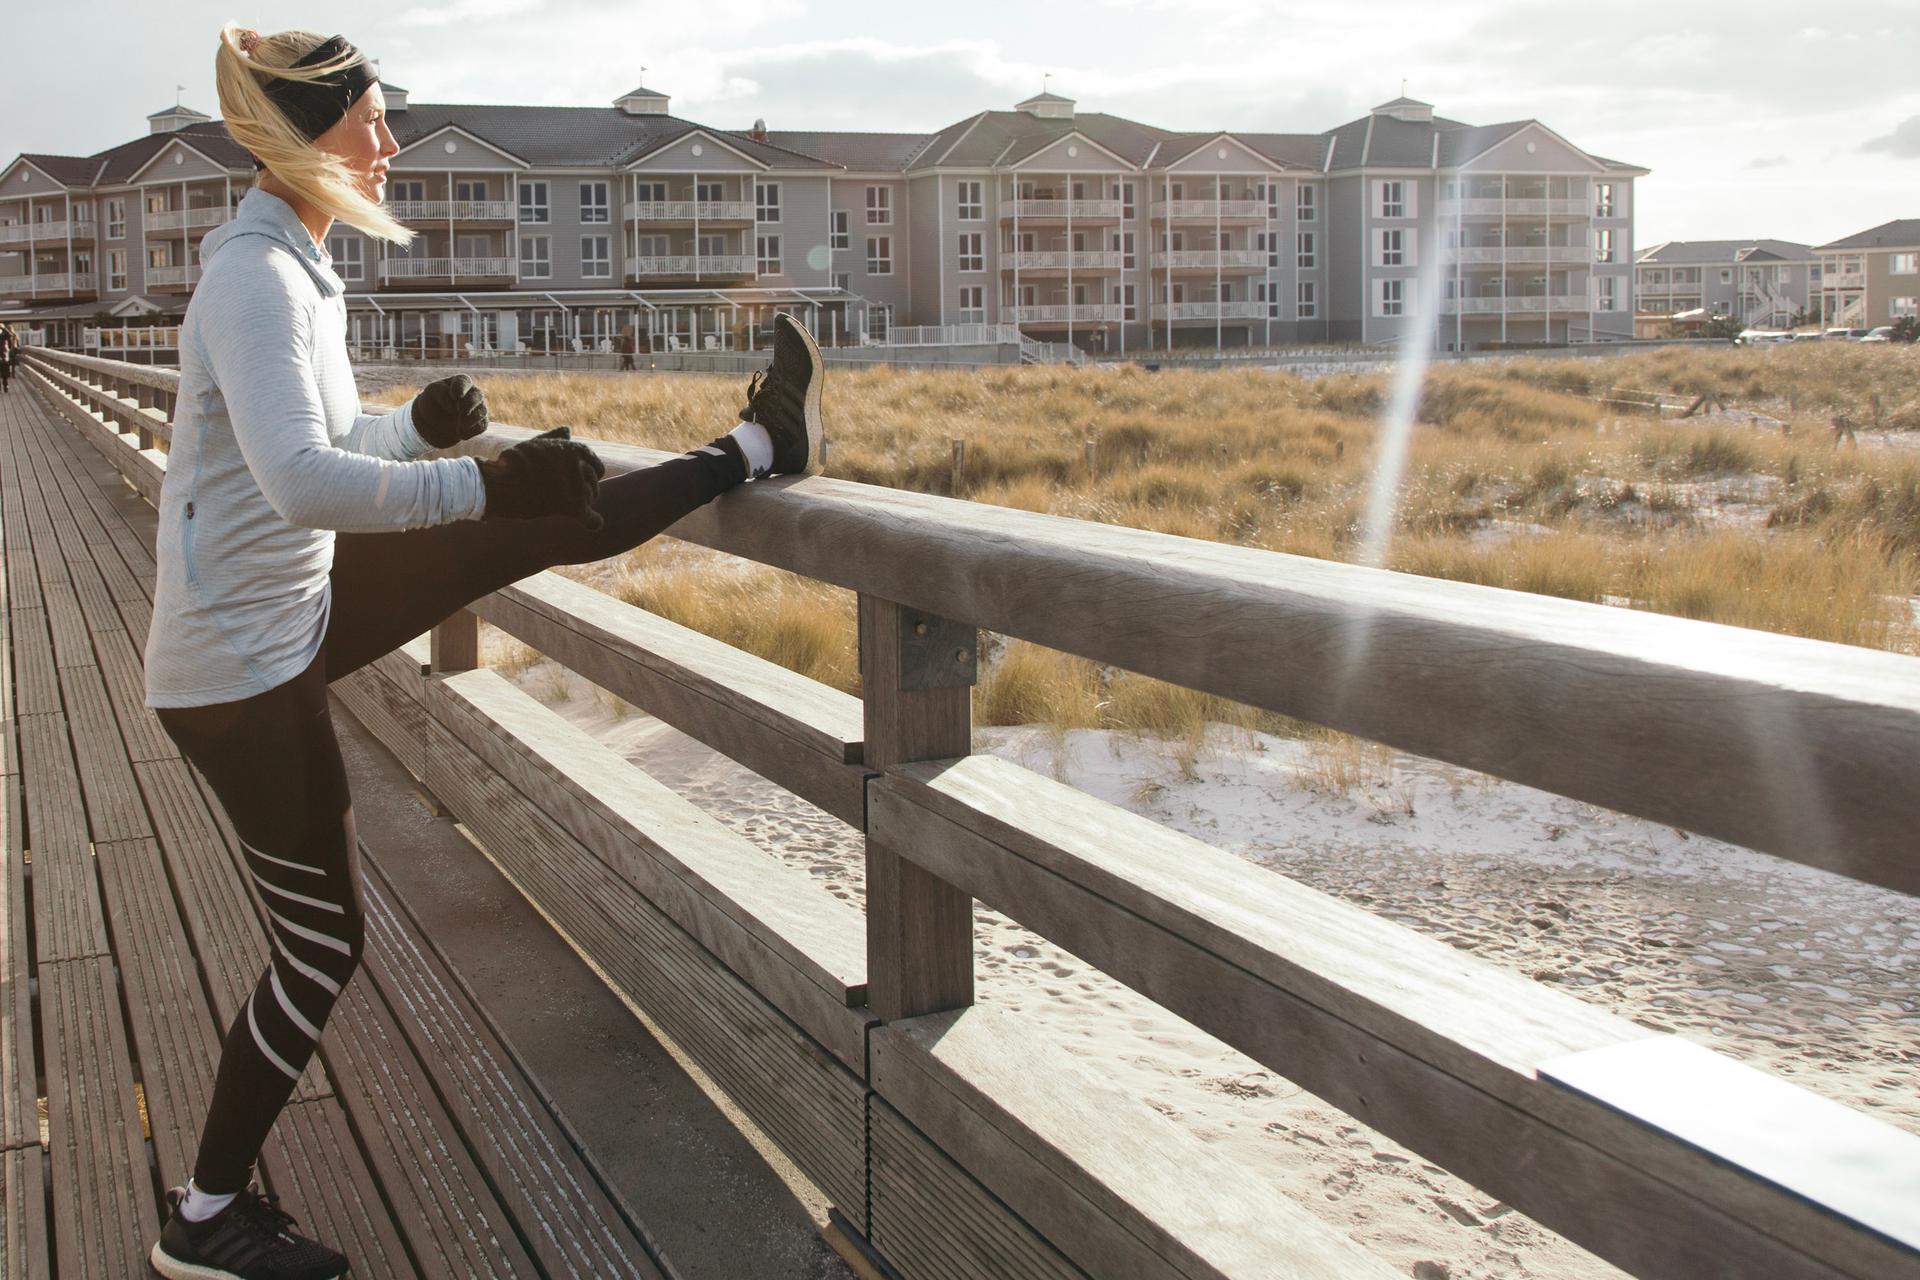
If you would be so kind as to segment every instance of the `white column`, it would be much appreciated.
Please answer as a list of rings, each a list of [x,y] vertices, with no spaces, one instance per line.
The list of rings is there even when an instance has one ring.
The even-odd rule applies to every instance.
[[[1552,328],[1551,316],[1554,293],[1552,279],[1551,230],[1551,204],[1552,200],[1551,175],[1545,179],[1546,199],[1544,203],[1544,275],[1546,296],[1543,302],[1543,326],[1545,343],[1551,344]]]
[[[449,210],[447,221],[449,236],[448,248],[449,278],[450,285],[457,284],[457,245],[454,222],[453,209],[454,180],[452,170],[447,170],[446,175],[446,193]],[[455,337],[456,355],[458,354],[458,336]]]
[[[1073,279],[1073,180],[1071,174],[1065,174],[1062,181],[1066,198],[1066,290],[1067,344],[1071,347],[1073,338],[1074,304]]]
[[[1500,329],[1501,344],[1505,345],[1508,340],[1508,251],[1507,198],[1508,176],[1504,172],[1499,176],[1501,196],[1501,292]]]
[[[520,282],[518,242],[519,228],[518,177],[517,173],[510,173],[507,191],[507,201],[510,207],[511,224],[509,238],[510,273],[517,286]]]
[[[935,315],[935,325],[944,325],[947,302],[947,289],[945,271],[946,252],[951,247],[945,242],[944,205],[944,178],[936,172],[934,176],[936,209],[936,258],[938,302]]]
[[[65,192],[66,228],[66,259],[69,281],[69,294],[75,292],[74,285],[74,264],[72,242],[72,201],[70,192]]]
[[[37,296],[37,256],[36,247],[37,239],[33,214],[33,199],[30,195],[26,200],[25,224],[28,237],[25,244],[29,267],[30,291],[31,296]]]
[[[1163,239],[1167,261],[1163,271],[1165,286],[1167,313],[1165,322],[1166,348],[1170,354],[1173,349],[1172,333],[1173,315],[1172,265],[1171,260],[1172,246],[1171,223],[1173,218],[1170,173],[1163,177],[1164,214],[1163,219]]]
[[[696,171],[692,176],[694,202],[693,207],[694,218],[693,245],[694,277],[697,282],[700,278],[702,263],[700,252],[700,210],[698,198],[699,188],[699,178]],[[754,248],[757,256],[758,247],[757,242],[759,222],[757,212],[758,203],[756,198],[756,210],[752,233],[755,238]],[[693,313],[695,329],[697,335],[697,308]]]
[[[1222,285],[1223,281],[1222,218],[1224,198],[1224,175],[1216,174],[1214,178],[1216,282],[1215,296],[1216,320],[1216,352],[1223,351],[1223,337],[1224,309]]]
[[[1022,305],[1022,298],[1020,290],[1020,210],[1021,204],[1019,171],[1016,167],[1012,174],[1013,206],[1014,210],[1013,225],[1014,280],[1013,291],[1013,303],[1017,316]]]
[[[180,261],[182,279],[187,282],[190,278],[191,260],[191,252],[190,231],[186,214],[188,203],[186,184],[183,180],[180,185],[180,197],[178,208],[182,215],[182,253]]]

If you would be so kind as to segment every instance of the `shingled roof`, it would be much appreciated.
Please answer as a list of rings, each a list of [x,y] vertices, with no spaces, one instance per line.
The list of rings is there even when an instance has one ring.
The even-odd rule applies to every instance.
[[[32,164],[53,180],[67,186],[86,186],[91,184],[102,166],[99,157],[75,157],[38,153],[23,153],[20,159]]]
[[[534,166],[620,166],[696,131],[707,133],[772,168],[832,168],[827,161],[735,133],[667,115],[632,115],[613,107],[566,107],[434,104],[411,104],[407,111],[388,116],[397,141],[403,148],[452,125]]]
[[[1818,247],[1818,252],[1846,250],[1908,248],[1920,247],[1920,219],[1897,219]]]
[[[888,172],[902,170],[939,135],[915,133],[797,131],[767,131],[766,140],[771,145],[838,165],[855,172]]]
[[[1747,239],[1684,241],[1668,241],[1650,247],[1636,256],[1636,265],[1688,266],[1695,265],[1731,265],[1737,262],[1762,260],[1775,261],[1807,261],[1816,255],[1810,246],[1780,239]]]

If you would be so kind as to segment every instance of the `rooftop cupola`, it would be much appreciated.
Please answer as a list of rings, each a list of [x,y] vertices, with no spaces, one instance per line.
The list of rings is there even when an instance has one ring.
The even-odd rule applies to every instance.
[[[171,132],[192,124],[205,122],[211,119],[209,116],[177,103],[174,107],[150,114],[147,118],[150,126],[150,135]]]
[[[1433,105],[1402,96],[1372,108],[1371,114],[1375,116],[1385,116],[1405,122],[1427,123],[1433,120]]]
[[[642,86],[634,89],[616,99],[614,104],[628,115],[669,115],[669,96]]]
[[[1017,104],[1015,109],[1040,118],[1073,119],[1075,110],[1075,100],[1047,92],[1043,92]]]
[[[404,88],[383,80],[379,81],[386,109],[390,113],[405,112],[408,108],[408,91]]]

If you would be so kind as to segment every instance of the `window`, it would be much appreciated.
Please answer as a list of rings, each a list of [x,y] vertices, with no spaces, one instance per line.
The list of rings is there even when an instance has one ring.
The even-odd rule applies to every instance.
[[[887,304],[872,304],[867,308],[866,321],[866,332],[868,337],[875,341],[884,342],[890,334],[891,327],[892,307]]]
[[[519,240],[520,276],[524,279],[546,279],[551,277],[551,258],[550,237],[546,235],[522,235]]]
[[[1405,233],[1399,228],[1379,231],[1379,248],[1377,265],[1386,266],[1400,266],[1407,265],[1405,261]]]
[[[635,189],[635,202],[641,204],[664,204],[668,198],[666,182],[640,182]]]
[[[1920,273],[1920,253],[1905,252],[1890,254],[1889,265],[1890,274],[1913,274]]]
[[[419,203],[425,200],[424,181],[417,180],[395,180],[389,184],[388,200],[392,203]],[[153,196],[148,196],[149,211],[153,211]]]
[[[162,191],[153,191],[146,194],[145,199],[145,210],[148,215],[165,212],[168,208],[166,194]],[[40,210],[36,210],[36,221],[47,221],[49,216],[44,207]]]
[[[541,225],[550,222],[548,183],[544,181],[522,181],[518,187],[519,210],[519,221],[523,224]]]
[[[1317,211],[1316,188],[1310,185],[1303,184],[1297,189],[1296,202],[1296,219],[1301,222],[1311,222],[1316,220]]]
[[[1398,279],[1384,279],[1377,282],[1377,298],[1376,315],[1393,318],[1405,314],[1406,295],[1409,291],[1408,282]]]
[[[669,256],[669,236],[657,234],[654,235],[644,235],[637,237],[636,248],[638,256],[645,258],[656,258]]]
[[[1297,284],[1297,297],[1296,314],[1298,319],[1312,319],[1317,315],[1316,294],[1316,282],[1302,281]]]
[[[147,251],[147,268],[152,269],[163,269],[172,265],[171,256],[171,243],[160,245],[149,245]]]
[[[364,261],[364,242],[358,235],[336,235],[328,237],[328,251],[333,260],[335,273],[343,283],[365,280]]]
[[[727,239],[724,235],[715,234],[698,236],[696,247],[697,255],[704,260],[729,254]]]
[[[1614,233],[1612,229],[1596,229],[1593,234],[1594,238],[1594,260],[1599,263],[1610,263],[1614,262]],[[1730,272],[1723,272],[1722,284],[1730,281]]]
[[[866,238],[867,271],[869,275],[892,275],[891,236],[879,236]]]
[[[1731,269],[1722,269],[1719,274],[1719,282],[1722,284],[1730,284],[1732,280],[1732,273]],[[1610,259],[1599,256],[1600,252],[1596,241],[1596,261],[1606,261]]]
[[[1135,184],[1131,182],[1123,182],[1118,184],[1116,194],[1121,204],[1120,214],[1123,219],[1130,220],[1135,217]]]
[[[977,180],[963,180],[957,183],[957,216],[959,220],[982,220],[984,216],[983,195],[983,183]]]
[[[1113,233],[1111,240],[1111,248],[1120,254],[1120,264],[1123,269],[1132,270],[1136,265],[1136,241],[1134,232]]]
[[[1594,277],[1595,299],[1595,310],[1602,312],[1611,312],[1616,310],[1617,301],[1616,296],[1617,283],[1615,277],[1602,275]]]
[[[1256,300],[1264,305],[1265,314],[1269,318],[1279,318],[1279,284],[1262,281],[1256,283]]]
[[[1406,184],[1399,180],[1383,180],[1376,185],[1379,194],[1378,209],[1378,216],[1385,218],[1400,218],[1408,216],[1408,212],[1405,194]]]
[[[581,274],[583,278],[602,279],[611,277],[610,238],[606,236],[587,236],[580,239],[581,261]]]
[[[474,202],[483,201],[488,198],[487,183],[483,180],[458,180],[454,183],[453,198],[456,202]]]
[[[1889,318],[1895,320],[1920,315],[1920,303],[1912,296],[1895,296],[1890,299]]]
[[[870,225],[890,225],[892,221],[891,192],[889,188],[884,186],[866,186],[865,191],[866,213],[866,222]]]
[[[605,182],[579,182],[580,220],[583,224],[605,223],[610,221],[608,193],[609,184]]]
[[[723,184],[719,182],[701,182],[695,184],[695,201],[705,203],[717,203],[723,201]]]
[[[127,253],[124,249],[108,251],[108,290],[125,290],[127,286]]]
[[[1136,302],[1136,286],[1130,285],[1116,285],[1112,287],[1112,302],[1119,308],[1120,318],[1124,321],[1132,321],[1137,319]]]
[[[781,252],[781,237],[777,235],[759,235],[757,239],[757,272],[761,275],[777,275],[782,273]]]
[[[959,260],[958,269],[963,272],[975,272],[984,271],[983,234],[977,231],[959,234]]]
[[[1267,208],[1267,216],[1270,221],[1276,220],[1280,217],[1279,207],[1281,184],[1272,181],[1261,184]]]
[[[1600,183],[1595,185],[1594,217],[1609,218],[1615,216],[1615,188],[1613,183]]]
[[[1256,232],[1254,238],[1255,250],[1265,255],[1266,266],[1271,270],[1279,267],[1279,256],[1277,247],[1280,239],[1276,236],[1270,236],[1264,232]]]
[[[1316,233],[1308,231],[1296,233],[1296,264],[1298,269],[1309,270],[1317,268]]]
[[[984,291],[982,286],[962,286],[959,290],[959,303],[958,322],[964,324],[985,322]]]
[[[849,216],[848,211],[840,210],[831,212],[830,229],[830,250],[846,250],[850,248]]]
[[[756,221],[767,223],[776,223],[781,220],[780,209],[780,187],[777,183],[761,183],[756,185]]]
[[[123,239],[126,233],[126,203],[124,198],[113,198],[106,201],[106,219],[107,225],[106,234],[108,239]]]
[[[850,273],[834,273],[831,278],[832,288],[846,293],[851,291],[851,278]]]

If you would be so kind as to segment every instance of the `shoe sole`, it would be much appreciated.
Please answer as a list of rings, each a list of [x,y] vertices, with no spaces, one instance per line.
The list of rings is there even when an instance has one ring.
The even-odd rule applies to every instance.
[[[160,1244],[156,1243],[149,1256],[150,1265],[166,1280],[242,1280],[238,1273],[222,1268],[206,1267],[180,1261],[167,1254]],[[325,1280],[344,1280],[350,1269],[341,1271]]]
[[[801,475],[818,475],[824,469],[821,460],[824,441],[822,406],[822,386],[824,378],[824,363],[815,339],[803,324],[788,314],[781,318],[804,343],[808,354],[810,372],[804,404],[804,418],[808,439],[808,463]]]

